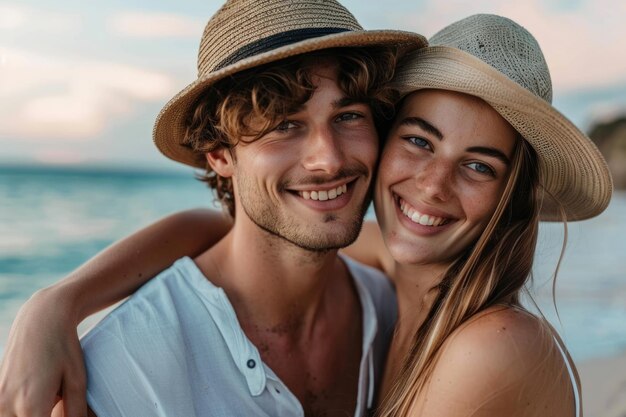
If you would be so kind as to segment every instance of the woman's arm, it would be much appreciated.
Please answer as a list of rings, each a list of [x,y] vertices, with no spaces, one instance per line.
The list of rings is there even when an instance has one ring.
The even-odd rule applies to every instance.
[[[221,212],[204,209],[197,209],[177,213],[161,220],[108,247],[68,276],[53,286],[55,292],[63,293],[66,300],[74,309],[77,322],[94,313],[122,299],[136,291],[140,286],[181,257],[186,256],[194,257],[221,240],[232,226],[232,220]]]
[[[66,416],[86,416],[85,387],[85,373],[76,327],[85,317],[114,303],[129,295],[148,280],[180,257],[197,255],[221,239],[230,229],[233,221],[219,212],[199,209],[174,214],[110,246],[64,279],[50,287],[37,292],[22,306],[12,326],[0,368],[0,416],[49,416],[54,405],[62,397]]]

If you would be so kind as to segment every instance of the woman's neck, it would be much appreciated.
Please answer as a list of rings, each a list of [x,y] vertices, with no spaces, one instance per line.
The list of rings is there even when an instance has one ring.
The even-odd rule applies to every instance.
[[[403,265],[395,263],[390,274],[393,278],[396,288],[399,312],[398,319],[391,344],[380,394],[380,401],[386,397],[399,375],[405,359],[408,355],[413,344],[416,333],[428,316],[438,294],[437,289],[449,265]]]
[[[396,327],[396,334],[400,341],[408,338],[412,339],[414,334],[424,322],[434,303],[438,294],[438,287],[449,265],[403,265],[396,263],[394,267],[393,275],[398,301],[399,314],[398,323]]]

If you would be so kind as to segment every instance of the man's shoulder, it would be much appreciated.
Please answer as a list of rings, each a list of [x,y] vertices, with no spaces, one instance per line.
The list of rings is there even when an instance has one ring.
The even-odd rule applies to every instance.
[[[127,345],[134,339],[141,339],[144,335],[149,334],[164,328],[171,328],[180,325],[181,313],[184,317],[184,310],[193,309],[198,303],[189,302],[205,289],[198,287],[202,280],[198,276],[199,272],[190,258],[181,258],[139,289],[130,297],[107,315],[86,334],[80,341],[87,353],[92,343],[100,344],[110,339],[123,339]]]
[[[117,415],[114,410],[125,410],[124,415],[147,415],[146,411],[159,407],[193,410],[193,394],[187,382],[196,377],[197,369],[210,370],[211,366],[223,362],[225,352],[219,334],[219,330],[209,307],[213,291],[219,291],[204,278],[191,259],[183,258],[154,278],[108,315],[81,339],[88,381],[87,395],[89,404],[98,415]],[[193,415],[185,412],[167,415]],[[207,352],[204,356],[196,353]],[[203,361],[199,365],[193,361]]]

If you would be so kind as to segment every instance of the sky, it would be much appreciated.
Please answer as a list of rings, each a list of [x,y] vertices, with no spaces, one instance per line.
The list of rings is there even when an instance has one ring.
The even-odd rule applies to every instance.
[[[186,0],[178,2],[159,0],[110,0],[97,2],[72,0],[0,0],[0,164],[40,164],[170,168],[177,165],[161,156],[152,143],[151,134],[155,116],[168,100],[196,78],[197,49],[204,25],[223,2],[214,0]],[[366,29],[398,29],[414,31],[429,37],[448,24],[475,13],[494,13],[509,17],[528,29],[539,41],[551,71],[554,89],[554,105],[585,130],[595,121],[608,120],[626,112],[626,2],[617,0],[473,0],[388,0],[382,1],[342,0]]]

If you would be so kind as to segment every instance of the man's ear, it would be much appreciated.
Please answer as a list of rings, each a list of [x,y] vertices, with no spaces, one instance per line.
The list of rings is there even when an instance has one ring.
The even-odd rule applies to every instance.
[[[233,157],[229,149],[224,147],[220,147],[220,148],[210,152],[206,153],[206,157],[207,161],[213,170],[220,176],[225,178],[229,178],[233,175],[234,171],[234,164]]]

